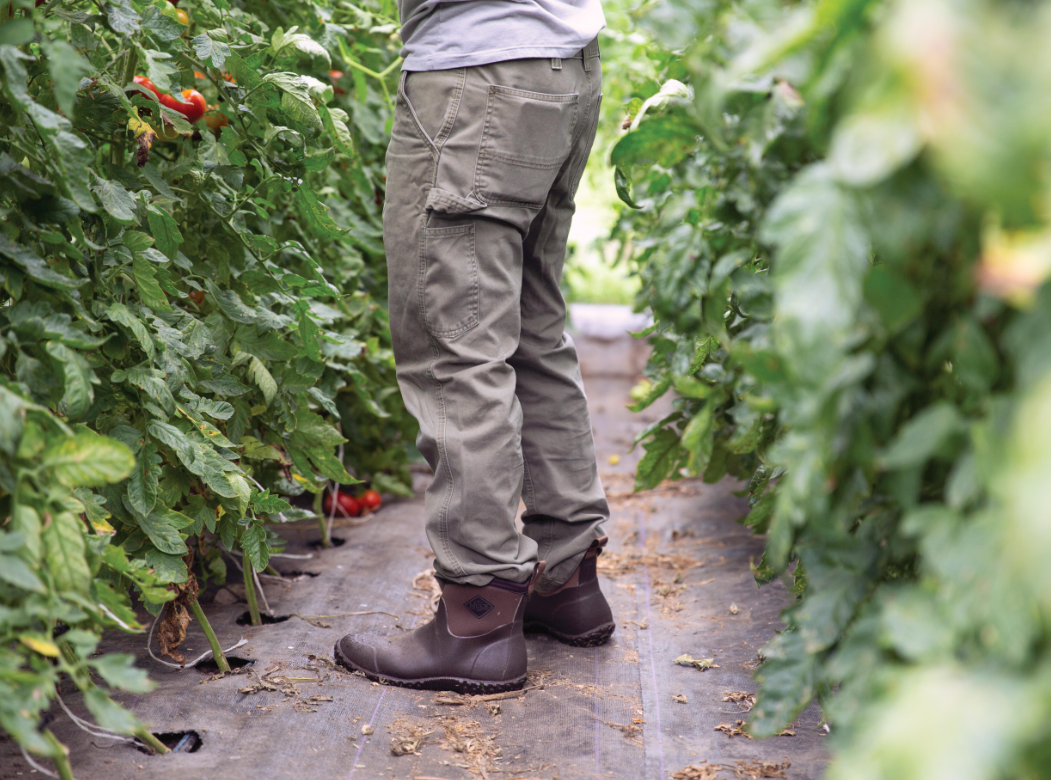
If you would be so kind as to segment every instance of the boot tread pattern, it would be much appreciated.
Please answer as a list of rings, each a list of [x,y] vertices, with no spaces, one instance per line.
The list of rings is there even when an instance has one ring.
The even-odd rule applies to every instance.
[[[529,633],[547,633],[565,644],[576,647],[590,647],[605,644],[615,631],[615,622],[608,623],[584,634],[574,636],[561,633],[539,622],[531,622],[524,625],[524,632]]]

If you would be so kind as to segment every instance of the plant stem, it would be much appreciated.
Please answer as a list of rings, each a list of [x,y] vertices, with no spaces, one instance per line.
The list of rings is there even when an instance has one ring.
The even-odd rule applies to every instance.
[[[170,749],[161,742],[145,727],[135,731],[136,737],[151,747],[157,755],[162,755],[171,752]]]
[[[195,617],[205,633],[213,652],[213,654],[220,672],[230,672],[231,669],[212,628],[203,610],[200,606],[196,598],[190,605]]]
[[[44,729],[43,734],[48,743],[53,747],[53,753],[52,758],[61,780],[75,780],[69,760],[68,748],[56,738],[50,729]]]
[[[248,603],[252,626],[260,626],[262,623],[257,602],[253,575],[254,567],[247,553],[244,551],[242,559],[242,567],[244,579],[246,599]]]
[[[121,81],[118,86],[122,89],[134,78],[135,73],[138,63],[138,52],[134,47],[130,47],[126,52],[121,70]],[[119,131],[118,137],[111,147],[111,163],[123,167],[125,144],[125,131]]]
[[[273,576],[279,577],[283,576],[276,569],[272,564],[268,564],[264,571],[264,572]]]
[[[321,534],[322,547],[327,548],[331,547],[331,539],[327,523],[322,508],[324,488],[315,495],[313,508],[316,516]]]

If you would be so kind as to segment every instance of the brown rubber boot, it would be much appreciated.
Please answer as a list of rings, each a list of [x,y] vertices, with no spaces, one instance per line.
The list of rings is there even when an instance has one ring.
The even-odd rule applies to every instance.
[[[471,694],[493,693],[521,689],[526,678],[527,657],[523,631],[523,618],[529,586],[494,578],[488,586],[480,587],[446,582],[438,578],[443,592],[434,618],[414,631],[394,637],[347,635],[336,644],[334,652],[336,662],[353,671],[360,671],[368,678],[404,687],[432,690],[448,690]]]
[[[587,647],[605,643],[614,632],[615,626],[610,606],[600,589],[597,577],[597,558],[608,541],[608,537],[603,536],[593,542],[577,569],[566,583],[552,593],[542,594],[535,591],[529,595],[525,611],[524,630],[528,633],[546,632],[568,645]]]

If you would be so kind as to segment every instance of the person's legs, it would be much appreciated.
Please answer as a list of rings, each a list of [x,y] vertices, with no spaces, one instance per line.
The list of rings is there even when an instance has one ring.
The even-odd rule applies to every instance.
[[[595,137],[601,97],[601,73],[597,44],[585,49],[583,59],[566,60],[562,67],[582,70],[587,93],[581,95],[582,122],[569,157],[552,186],[544,206],[533,221],[524,243],[521,302],[521,332],[518,349],[509,361],[516,374],[516,393],[523,413],[522,445],[525,467],[523,496],[527,510],[524,516],[525,535],[537,542],[539,559],[547,561],[547,570],[537,583],[537,590],[548,591],[565,583],[576,570],[593,541],[602,535],[600,524],[608,519],[609,511],[598,473],[590,418],[575,347],[570,336],[565,333],[566,309],[560,286],[571,220],[575,211],[574,197]]]
[[[597,62],[522,60],[451,71],[412,74],[402,82],[389,151],[384,236],[388,258],[390,322],[399,382],[406,405],[421,425],[417,444],[435,472],[424,509],[442,595],[435,618],[415,631],[392,638],[347,635],[335,647],[336,660],[349,668],[402,685],[482,692],[520,687],[525,678],[526,656],[523,631],[528,586],[544,569],[537,562],[537,541],[516,531],[515,516],[523,488],[523,397],[533,406],[526,441],[543,488],[567,493],[566,499],[546,498],[531,503],[558,513],[551,538],[575,537],[566,543],[545,545],[564,560],[580,530],[592,530],[604,511],[575,355],[562,339],[562,323],[552,322],[551,302],[538,289],[558,278],[540,266],[562,265],[548,254],[564,244],[573,186],[585,159],[579,140],[592,134],[597,104]],[[534,418],[550,401],[536,405],[545,393],[571,404],[558,424]],[[585,451],[591,451],[591,477],[583,480],[573,474],[583,471]],[[523,286],[524,244],[528,244],[531,269]],[[522,350],[523,310],[530,320]],[[546,214],[535,232],[531,228],[540,213]],[[549,229],[562,238],[545,238]],[[570,425],[574,413],[584,417]]]
[[[439,575],[452,582],[483,586],[494,576],[521,583],[531,576],[539,542],[562,561],[582,556],[607,510],[595,469],[589,419],[573,345],[563,334],[565,310],[558,288],[574,192],[594,133],[600,78],[597,59],[560,62],[524,59],[460,70],[409,74],[401,93],[388,159],[388,183],[384,219],[390,283],[390,319],[400,386],[408,408],[420,422],[419,448],[435,472],[426,497],[427,528]],[[522,537],[513,523],[523,493],[530,511],[529,532]]]

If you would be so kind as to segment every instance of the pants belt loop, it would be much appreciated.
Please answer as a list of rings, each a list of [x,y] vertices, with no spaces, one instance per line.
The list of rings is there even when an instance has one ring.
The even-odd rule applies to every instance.
[[[591,69],[590,66],[590,61],[586,49],[582,51],[582,58],[584,70],[589,73]]]
[[[559,58],[551,58],[551,68],[554,70],[562,70],[562,60]]]

